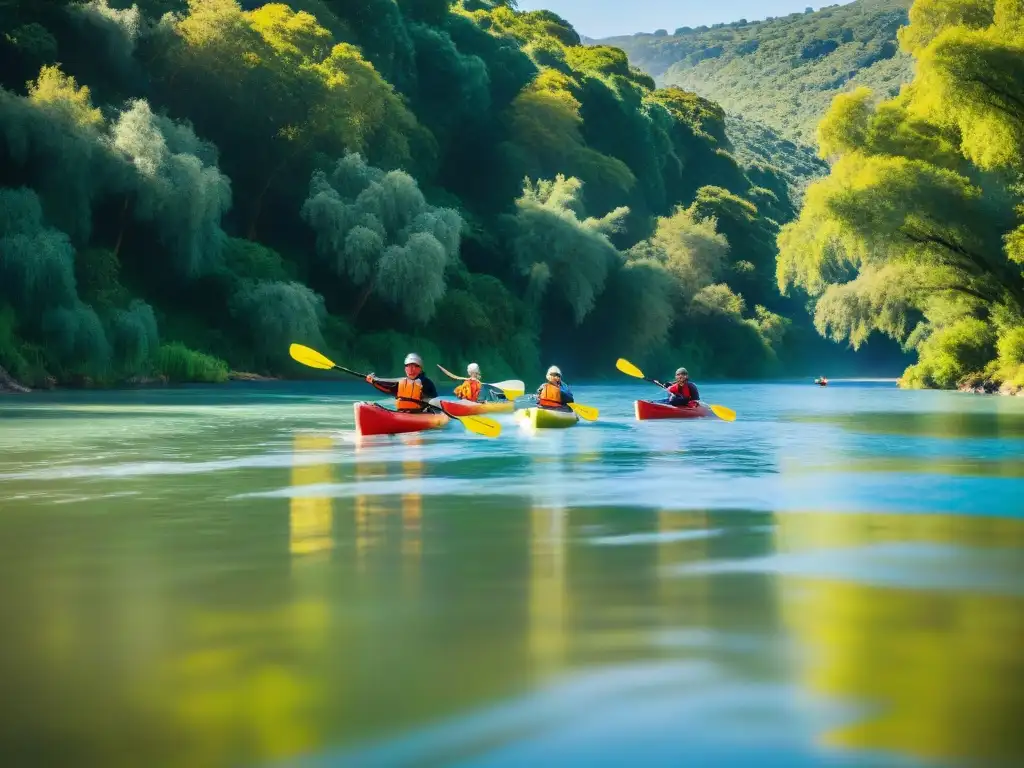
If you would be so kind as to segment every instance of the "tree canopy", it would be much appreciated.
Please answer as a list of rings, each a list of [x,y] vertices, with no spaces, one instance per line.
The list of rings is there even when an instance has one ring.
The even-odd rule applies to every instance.
[[[799,219],[786,225],[779,235],[778,280],[782,290],[799,285],[817,298],[816,323],[820,331],[858,347],[876,330],[917,352],[918,360],[901,379],[908,386],[952,387],[967,379],[988,376],[1022,386],[1024,378],[1018,343],[1024,323],[1024,261],[1020,248],[1024,210],[1024,6],[1017,0],[995,0],[952,3],[942,0],[917,0],[910,12],[910,25],[900,31],[900,43],[918,62],[915,79],[896,98],[878,101],[866,87],[838,97],[819,127],[820,151],[833,162],[829,177],[809,187]]]
[[[223,380],[229,367],[274,374],[296,372],[284,353],[290,340],[314,343],[353,366],[387,371],[411,347],[451,367],[464,355],[485,360],[493,376],[528,377],[543,359],[560,358],[579,376],[613,372],[614,357],[628,353],[641,362],[675,356],[698,375],[762,375],[798,354],[783,316],[803,314],[802,299],[782,298],[774,284],[775,233],[796,214],[784,176],[766,165],[746,168],[735,159],[722,107],[678,86],[660,89],[615,46],[584,46],[573,27],[550,11],[520,12],[515,3],[484,0],[297,0],[265,4],[232,0],[93,0],[86,2],[1,4],[0,19],[9,30],[0,44],[0,191],[11,204],[0,232],[0,363],[30,384],[121,381],[159,375],[174,379]],[[587,344],[597,333],[618,347]]]

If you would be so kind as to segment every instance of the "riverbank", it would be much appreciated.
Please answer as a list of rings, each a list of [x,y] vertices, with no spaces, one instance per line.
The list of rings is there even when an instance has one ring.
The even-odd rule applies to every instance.
[[[172,382],[168,377],[163,375],[152,377],[134,377],[109,386],[97,385],[91,379],[85,378],[76,386],[70,386],[66,384],[58,385],[54,380],[51,386],[33,389],[23,385],[11,376],[4,368],[0,366],[0,394],[25,394],[35,391],[49,391],[91,389],[118,390],[126,389],[153,388],[172,386],[190,382]],[[228,375],[228,381],[245,381],[249,382],[270,381],[282,381],[285,377],[268,376],[251,372],[231,371]]]
[[[993,394],[1007,396],[1024,396],[1024,388],[1008,381],[1001,381],[980,377],[969,377],[959,382],[958,391],[976,394]]]

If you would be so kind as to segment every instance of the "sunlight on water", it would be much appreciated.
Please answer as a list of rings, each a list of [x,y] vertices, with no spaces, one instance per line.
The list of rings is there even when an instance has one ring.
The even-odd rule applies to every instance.
[[[14,764],[358,766],[455,765],[1018,765],[1024,758],[1020,645],[1024,616],[1024,400],[896,391],[888,384],[835,382],[828,389],[792,384],[703,385],[707,399],[738,410],[737,422],[637,423],[631,400],[652,394],[648,386],[577,386],[577,400],[602,409],[598,423],[531,435],[504,416],[497,441],[466,434],[462,427],[396,438],[360,438],[354,434],[351,403],[365,387],[275,384],[121,393],[37,395],[0,400],[0,622],[4,628],[0,744]]]

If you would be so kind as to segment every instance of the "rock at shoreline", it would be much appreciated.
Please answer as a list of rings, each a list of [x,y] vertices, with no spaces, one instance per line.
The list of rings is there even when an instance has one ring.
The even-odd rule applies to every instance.
[[[957,387],[958,391],[977,394],[995,394],[1011,396],[1014,395],[1024,395],[1024,389],[1019,388],[1007,382],[1001,384],[990,379],[984,379],[980,377],[968,377],[961,381]]]
[[[3,367],[0,367],[0,392],[15,393],[29,393],[31,390],[13,379]]]
[[[247,372],[231,371],[228,376],[229,380],[236,381],[277,381],[281,379],[278,377],[268,376]]]
[[[169,382],[168,377],[162,374],[153,377],[145,376],[134,376],[127,379],[123,382],[124,386],[129,387],[158,387],[167,386]]]
[[[999,394],[1009,396],[1024,396],[1024,388],[1019,387],[1009,382],[1004,382],[999,389]]]

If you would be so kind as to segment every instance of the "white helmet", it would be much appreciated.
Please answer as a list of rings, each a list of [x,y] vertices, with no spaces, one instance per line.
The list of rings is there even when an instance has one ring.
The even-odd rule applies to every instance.
[[[547,376],[556,375],[561,376],[561,370],[556,366],[551,366],[547,371]]]
[[[467,367],[467,373],[470,375],[476,374],[480,374],[481,372],[480,366],[476,363],[470,363]]]
[[[414,364],[419,365],[422,369],[422,359],[418,354],[414,353],[409,353],[406,357],[404,361],[404,365]]]

